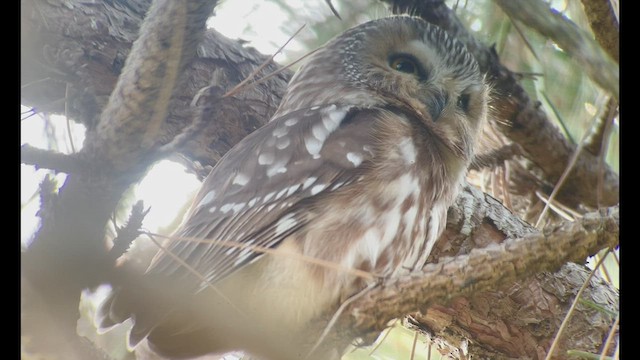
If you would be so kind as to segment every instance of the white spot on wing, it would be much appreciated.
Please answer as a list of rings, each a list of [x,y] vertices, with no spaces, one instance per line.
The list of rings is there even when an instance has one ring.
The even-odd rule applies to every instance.
[[[280,207],[281,208],[283,209],[291,206],[291,203],[287,202],[285,202],[281,204]]]
[[[344,118],[346,114],[348,109],[343,107],[339,108],[335,104],[322,110],[323,115],[323,122],[327,128],[331,132],[336,129]],[[332,124],[328,126],[325,124]]]
[[[268,169],[267,170],[266,175],[269,177],[271,177],[277,174],[287,173],[287,169],[285,166],[278,164],[273,166],[272,166]]]
[[[211,213],[215,212],[217,208],[218,207],[214,206],[212,207],[208,210],[210,213]]]
[[[225,214],[232,209],[235,204],[236,203],[227,203],[229,204],[225,204],[220,207],[220,211]]]
[[[240,173],[238,173],[233,180],[233,182],[231,183],[242,186],[246,185],[249,181],[250,180],[248,176],[244,174]]]
[[[236,213],[243,209],[246,205],[247,204],[243,202],[241,203],[235,204],[232,208],[234,213]]]
[[[284,136],[288,134],[288,128],[286,127],[277,127],[272,133],[272,135],[278,138]]]
[[[209,203],[215,199],[215,192],[213,189],[206,194],[198,204],[197,207],[203,206]]]
[[[311,186],[317,179],[317,177],[310,177],[306,179],[302,186],[302,190],[305,190]]]
[[[267,194],[264,198],[263,203],[265,203],[269,201],[276,193],[275,191],[273,192],[271,192]]]
[[[279,138],[276,144],[276,148],[280,150],[282,150],[288,147],[290,143],[290,139],[287,137],[282,137],[284,138]]]
[[[273,164],[267,169],[266,174],[269,178],[277,174],[286,173],[287,171],[286,164],[287,166],[287,159],[280,158],[282,159],[277,159],[274,164]]]
[[[309,154],[314,155],[319,155],[319,153],[322,148],[324,142],[319,140],[316,138],[312,136],[307,136],[304,138],[305,146]]]
[[[293,213],[289,213],[279,220],[276,226],[276,236],[278,236],[289,230],[294,227],[297,223],[297,221],[293,218],[294,214]]]
[[[283,189],[276,195],[275,200],[277,200],[282,197],[286,193],[288,189],[286,188],[284,189]]]
[[[323,184],[319,184],[312,187],[310,193],[312,194],[310,195],[315,195],[322,191],[322,190],[327,186]]]
[[[289,187],[289,188],[286,195],[287,197],[293,194],[300,186],[300,184],[296,184],[296,185]]]
[[[355,166],[353,167],[357,167],[362,163],[363,159],[361,154],[352,152],[348,152],[346,156],[349,161]]]
[[[298,123],[298,119],[296,118],[292,118],[288,119],[283,123],[287,126],[292,126]]]
[[[237,266],[241,264],[248,258],[251,253],[252,250],[249,248],[244,248],[240,253],[238,256],[238,257],[234,263],[234,266]]]
[[[313,136],[321,142],[324,142],[328,135],[329,135],[329,131],[321,124],[316,124],[311,129]]]
[[[269,165],[273,163],[274,159],[274,154],[272,153],[261,153],[258,158],[258,164],[263,165]]]
[[[342,186],[345,182],[339,182],[335,184],[330,190],[332,191],[337,189]]]
[[[251,199],[248,203],[249,207],[253,207],[256,203],[256,202],[260,200],[260,197],[258,197]]]

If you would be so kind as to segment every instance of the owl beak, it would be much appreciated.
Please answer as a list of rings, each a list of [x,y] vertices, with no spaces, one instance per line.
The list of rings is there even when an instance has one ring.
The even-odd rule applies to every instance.
[[[428,101],[428,109],[430,116],[431,114],[432,121],[437,122],[440,117],[442,112],[446,106],[448,102],[448,98],[449,98],[448,94],[440,92],[432,94]]]

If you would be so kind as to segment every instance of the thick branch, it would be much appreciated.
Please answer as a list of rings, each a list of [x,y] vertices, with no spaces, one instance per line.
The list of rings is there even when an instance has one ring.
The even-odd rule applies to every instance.
[[[127,75],[120,78],[117,94],[110,99],[97,130],[88,132],[84,147],[78,155],[89,166],[81,173],[69,175],[50,211],[41,214],[43,224],[23,257],[24,281],[44,299],[45,311],[53,317],[57,328],[61,338],[76,342],[76,326],[80,294],[83,289],[108,281],[113,262],[107,255],[104,243],[105,226],[127,187],[140,179],[144,171],[151,162],[149,149],[158,142],[159,130],[165,120],[166,110],[185,62],[195,54],[195,45],[205,27],[205,22],[215,2],[204,3],[200,1],[180,2],[157,0],[151,12],[153,16],[144,24],[138,47],[127,63]],[[84,359],[93,357],[79,346],[59,349],[37,337],[40,352],[46,348],[64,358]],[[165,27],[163,20],[177,20],[175,33]],[[174,60],[164,64],[164,55]],[[157,129],[149,134],[150,123]],[[159,57],[149,63],[148,56]],[[44,310],[31,308],[34,314]],[[26,330],[35,334],[34,327]],[[148,106],[153,109],[150,116]],[[133,129],[130,133],[123,129]],[[149,144],[140,144],[146,140]]]
[[[422,310],[435,303],[446,304],[450,299],[494,288],[501,283],[511,283],[544,271],[556,271],[567,262],[584,262],[586,258],[604,248],[614,248],[618,243],[619,209],[615,207],[588,214],[578,221],[564,224],[554,229],[549,229],[542,233],[531,234],[523,238],[507,240],[501,244],[473,250],[467,255],[444,259],[437,263],[425,266],[421,272],[411,274],[388,281],[361,298],[352,306],[353,324],[360,329],[367,329],[378,332],[386,327],[388,321],[416,310],[418,304]],[[418,298],[420,303],[416,304]]]
[[[616,62],[619,62],[619,23],[614,11],[610,0],[582,0],[582,4],[585,10],[585,13],[596,39],[599,43]]]
[[[343,328],[333,334],[342,339],[359,336],[372,341],[391,319],[410,314],[421,329],[456,346],[469,340],[470,353],[485,359],[529,358],[542,360],[577,291],[587,277],[588,270],[584,266],[568,263],[555,273],[534,271],[557,270],[569,258],[581,264],[585,257],[604,247],[612,247],[618,243],[618,207],[592,213],[574,223],[567,223],[541,233],[511,214],[496,200],[468,186],[449,212],[447,229],[429,261],[436,262],[426,266],[423,273],[408,275],[403,278],[384,283],[380,287],[364,296],[351,306],[350,316],[343,316]],[[607,314],[587,307],[579,307],[561,341],[561,350],[576,349],[598,353],[613,321]],[[618,309],[618,293],[596,277],[590,284],[582,298],[614,312]],[[563,351],[557,351],[558,358],[565,358]]]
[[[169,114],[171,100],[179,89],[178,82],[183,80],[182,75],[185,67],[196,54],[196,45],[201,39],[206,20],[212,12],[215,1],[174,2],[155,0],[140,30],[140,37],[135,41],[107,105],[103,110],[97,130],[85,144],[86,150],[107,158],[118,171],[137,164],[139,160],[153,154],[154,148],[160,145],[163,128]]]
[[[48,150],[39,149],[26,144],[21,147],[21,163],[29,165],[33,165],[37,168],[44,168],[66,173],[78,173],[85,169],[86,169],[87,164],[83,163],[81,159],[73,155],[68,155]]]

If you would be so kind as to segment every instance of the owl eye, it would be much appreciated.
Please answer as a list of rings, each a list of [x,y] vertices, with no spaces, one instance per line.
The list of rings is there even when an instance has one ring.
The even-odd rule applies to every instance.
[[[413,56],[406,54],[402,54],[398,55],[392,55],[389,59],[389,65],[393,70],[417,76],[419,78],[422,80],[426,80],[426,72],[422,68],[417,60]]]
[[[465,112],[467,112],[469,108],[470,99],[470,95],[468,94],[463,94],[459,96],[457,100],[457,107],[461,109]]]

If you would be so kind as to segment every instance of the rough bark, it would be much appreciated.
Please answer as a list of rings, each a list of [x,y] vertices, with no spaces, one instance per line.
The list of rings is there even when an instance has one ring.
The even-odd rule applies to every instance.
[[[619,62],[619,21],[612,7],[611,1],[607,0],[581,0],[591,28],[595,36],[595,38],[607,53],[617,62]]]
[[[164,11],[175,15],[157,25],[171,24],[139,42],[133,56],[129,56],[150,1],[52,1],[32,0],[22,1],[22,102],[40,111],[63,113],[87,126],[87,139],[81,152],[68,157],[23,148],[23,162],[71,172],[57,194],[50,184],[42,194],[42,225],[32,245],[23,256],[23,336],[27,336],[38,351],[60,354],[61,358],[98,358],[75,334],[80,290],[112,280],[112,262],[104,246],[105,226],[127,187],[139,180],[152,163],[162,157],[180,154],[187,165],[202,176],[232,145],[267,121],[277,106],[290,74],[287,70],[267,81],[224,99],[220,96],[247,76],[268,58],[211,30],[203,32],[203,19],[213,5],[195,1]],[[523,279],[507,276],[485,292],[460,293],[457,299],[431,306],[420,322],[438,336],[454,339],[473,338],[474,352],[490,358],[501,356],[540,358],[577,288],[584,277],[585,267],[571,267],[571,274],[563,270]],[[435,3],[430,11],[443,14],[423,17],[448,29],[469,43],[484,68],[509,100],[498,104],[499,115],[510,124],[501,128],[505,135],[524,148],[527,157],[542,169],[549,184],[559,177],[573,150],[519,86],[513,74],[499,64],[496,54],[471,38],[447,8]],[[522,236],[530,230],[513,230],[524,223],[497,203],[474,191],[470,197],[461,197],[450,215],[449,232],[433,256],[433,261],[449,256],[466,254],[472,249]],[[565,200],[592,205],[597,161],[583,155],[563,194]],[[581,321],[563,346],[592,351],[607,333],[600,327],[591,328]],[[604,284],[594,282],[592,300],[615,311],[617,294]],[[611,205],[618,201],[618,176],[607,169],[604,202]],[[414,311],[427,308],[418,292],[413,298],[402,294],[391,298],[392,304],[409,303]],[[611,243],[611,238],[601,234],[607,243],[593,243],[575,262]],[[404,314],[409,308],[390,305],[386,317]],[[586,319],[596,316],[583,308],[579,312]],[[276,64],[268,64],[261,75],[277,69]],[[379,330],[380,326],[361,326],[360,330]],[[171,3],[159,1],[155,11],[167,6]],[[367,302],[353,305],[367,311]],[[579,331],[587,331],[588,335],[578,338]],[[513,346],[513,342],[525,341],[522,346]]]

